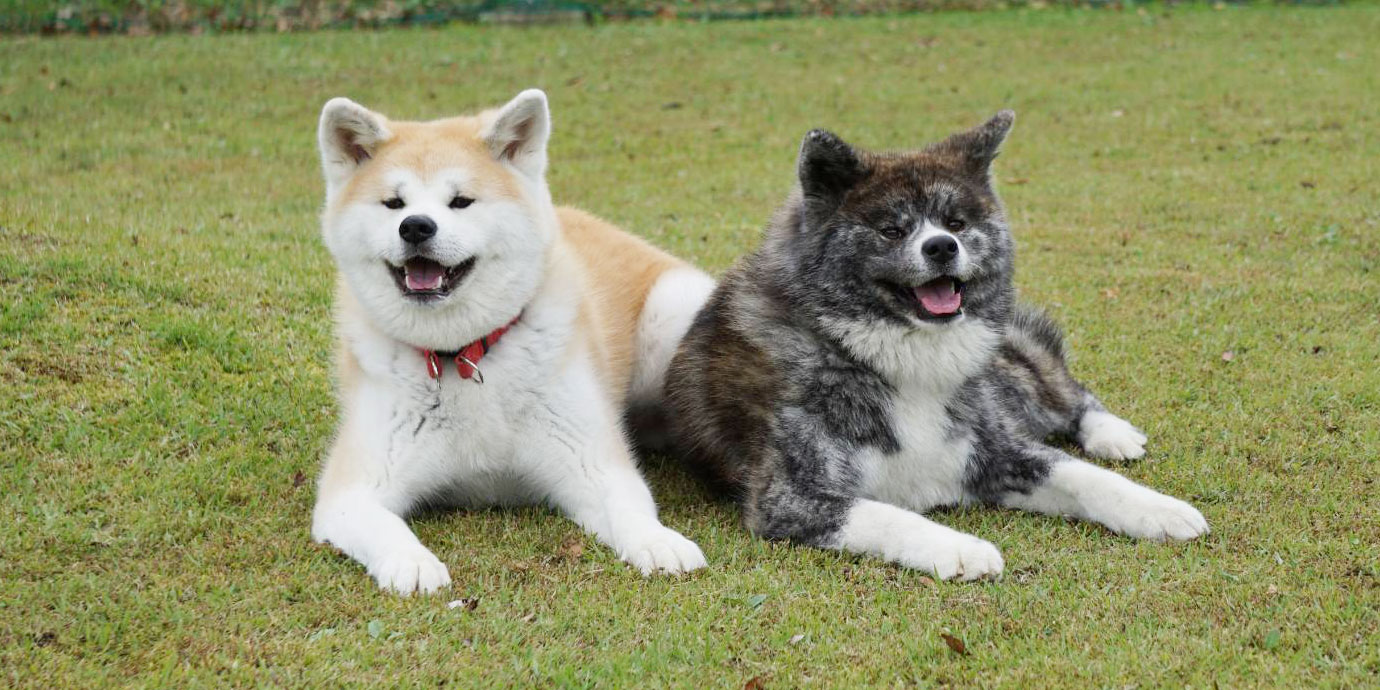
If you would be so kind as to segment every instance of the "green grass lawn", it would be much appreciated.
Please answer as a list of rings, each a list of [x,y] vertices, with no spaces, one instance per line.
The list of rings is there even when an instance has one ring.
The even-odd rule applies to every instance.
[[[34,687],[284,685],[741,687],[756,676],[769,688],[921,685],[928,687],[1374,687],[1380,672],[1380,472],[1380,52],[1380,7],[1008,12],[842,20],[507,29],[468,27],[364,33],[0,41],[0,674],[6,684]],[[669,463],[652,461],[649,474],[667,523],[701,544],[712,566],[689,577],[642,579],[568,521],[542,509],[426,515],[413,526],[450,569],[456,585],[442,597],[403,599],[380,593],[358,565],[308,540],[313,477],[332,426],[330,296],[334,270],[317,234],[322,187],[314,142],[322,102],[342,94],[397,117],[430,118],[502,102],[528,85],[548,89],[555,123],[550,184],[558,201],[588,208],[715,272],[753,245],[765,219],[790,186],[797,141],[812,126],[828,126],[861,146],[915,146],[1012,106],[1020,120],[996,168],[1020,245],[1019,286],[1068,325],[1076,373],[1152,437],[1149,458],[1124,470],[1133,478],[1198,505],[1214,528],[1201,542],[1171,545],[1134,542],[1085,524],[990,509],[950,512],[939,519],[995,542],[1006,555],[1007,575],[997,583],[948,584],[871,560],[749,540],[729,506],[714,501]],[[952,652],[942,634],[964,640],[967,654]],[[477,597],[473,611],[446,603]]]

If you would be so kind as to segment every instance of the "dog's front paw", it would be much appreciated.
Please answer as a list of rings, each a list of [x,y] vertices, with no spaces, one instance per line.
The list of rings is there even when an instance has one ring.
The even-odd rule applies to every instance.
[[[991,543],[970,535],[955,531],[926,541],[902,555],[898,560],[904,565],[931,573],[940,579],[970,581],[985,578],[994,578],[1003,572],[1004,562],[999,550]]]
[[[1095,411],[1084,415],[1080,423],[1079,442],[1084,451],[1094,457],[1113,460],[1133,460],[1144,456],[1147,437],[1127,421],[1110,413],[1102,411]]]
[[[1209,532],[1208,523],[1202,514],[1188,503],[1172,497],[1150,491],[1151,495],[1127,503],[1123,509],[1125,513],[1112,528],[1116,531],[1133,537],[1158,541],[1190,540]]]
[[[430,594],[450,585],[451,581],[446,566],[429,551],[421,547],[398,551],[388,555],[369,567],[368,571],[382,589],[407,596],[415,592],[423,594]]]
[[[658,526],[646,532],[628,540],[626,545],[619,551],[620,558],[639,570],[644,576],[657,572],[677,574],[694,570],[705,566],[707,562],[698,546],[675,531],[662,526]]]

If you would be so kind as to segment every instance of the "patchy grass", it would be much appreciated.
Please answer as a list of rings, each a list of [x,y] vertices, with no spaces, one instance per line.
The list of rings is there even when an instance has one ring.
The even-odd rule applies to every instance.
[[[18,687],[398,684],[727,687],[761,677],[767,686],[1371,686],[1380,672],[1376,459],[1380,452],[1380,172],[1379,7],[1350,8],[950,14],[899,19],[380,32],[0,42],[0,610],[0,674]],[[312,477],[332,426],[330,262],[316,235],[321,189],[313,132],[320,104],[342,93],[397,116],[429,118],[496,103],[533,84],[550,90],[556,123],[551,180],[556,198],[591,209],[715,271],[744,251],[789,185],[798,137],[823,124],[868,147],[915,146],[1011,105],[1021,118],[997,169],[1020,241],[1021,289],[1068,324],[1078,374],[1153,438],[1149,460],[1126,468],[1128,475],[1199,505],[1215,531],[1187,546],[1131,542],[1090,526],[1011,512],[972,509],[940,516],[1001,546],[1010,570],[997,584],[946,584],[869,560],[754,541],[674,467],[654,462],[649,472],[668,524],[701,543],[713,567],[686,579],[641,579],[565,520],[539,509],[427,515],[413,525],[449,567],[456,583],[449,596],[404,600],[380,594],[357,565],[307,539]],[[474,611],[445,607],[461,596],[480,600]]]

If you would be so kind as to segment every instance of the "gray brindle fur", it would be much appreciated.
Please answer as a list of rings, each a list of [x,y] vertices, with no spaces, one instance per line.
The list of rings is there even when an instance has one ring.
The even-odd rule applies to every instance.
[[[739,499],[748,529],[761,537],[868,554],[947,578],[974,579],[1001,573],[1003,558],[992,544],[934,523],[919,514],[939,506],[977,503],[1079,517],[1131,536],[1158,540],[1195,538],[1209,529],[1202,515],[1191,506],[1076,458],[1044,441],[1052,436],[1073,440],[1092,456],[1120,459],[1141,457],[1146,437],[1109,411],[1067,371],[1060,329],[1040,311],[1017,302],[1013,282],[1014,243],[990,176],[990,166],[1015,119],[1005,110],[982,125],[916,152],[868,154],[821,130],[804,138],[798,164],[799,185],[769,224],[762,245],[728,272],[679,348],[668,377],[673,434],[692,467]]]

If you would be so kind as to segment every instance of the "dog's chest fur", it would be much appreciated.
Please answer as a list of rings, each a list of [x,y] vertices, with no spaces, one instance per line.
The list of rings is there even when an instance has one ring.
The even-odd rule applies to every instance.
[[[858,495],[920,511],[939,506],[960,503],[963,497],[963,482],[972,445],[969,433],[953,424],[946,414],[945,401],[924,390],[913,389],[896,393],[892,400],[892,424],[900,449],[893,453],[886,453],[874,447],[863,450],[855,460],[860,480]]]
[[[890,426],[899,448],[891,453],[877,447],[866,448],[855,458],[861,496],[920,511],[965,501],[965,481],[974,443],[973,433],[967,422],[954,416],[951,404],[966,381],[989,365],[998,336],[983,324],[975,320],[954,325],[948,332],[903,334],[883,328],[851,333],[844,342],[878,370],[892,387],[889,398]]]
[[[457,506],[512,505],[534,502],[520,469],[512,461],[519,444],[531,434],[551,432],[533,428],[544,399],[539,393],[555,374],[569,324],[554,323],[540,314],[526,314],[523,321],[508,332],[478,364],[486,383],[460,377],[452,360],[443,360],[439,380],[428,376],[425,360],[418,350],[387,339],[363,338],[352,343],[363,374],[355,401],[361,419],[380,420],[384,423],[361,431],[380,462],[374,468],[376,486],[397,498],[400,509],[410,496],[434,505]]]

